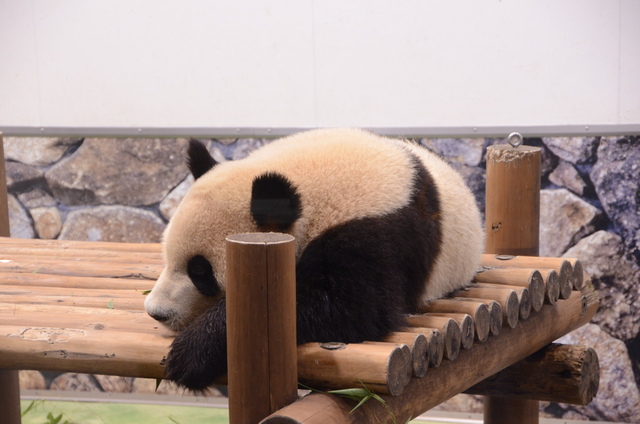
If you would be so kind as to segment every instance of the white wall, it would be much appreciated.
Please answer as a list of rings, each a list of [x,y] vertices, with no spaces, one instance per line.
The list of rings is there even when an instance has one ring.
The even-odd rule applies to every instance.
[[[0,0],[0,130],[10,132],[55,132],[55,127],[70,128],[83,127],[127,133],[150,128],[249,129],[331,126],[356,126],[380,128],[421,128],[427,131],[488,132],[487,128],[554,128],[561,132],[571,128],[621,128],[625,131],[640,131],[640,0],[456,0],[273,0],[269,1],[163,0]]]

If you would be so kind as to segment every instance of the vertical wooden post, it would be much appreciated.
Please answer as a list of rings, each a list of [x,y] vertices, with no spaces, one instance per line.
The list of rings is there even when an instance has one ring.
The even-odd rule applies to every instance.
[[[296,305],[295,280],[295,244],[293,236],[276,233],[251,233],[231,236],[227,238],[226,296],[227,320],[229,406],[230,424],[255,424],[270,414],[294,401],[297,395]]]
[[[12,370],[0,370],[0,409],[3,423],[12,424],[20,424],[21,420],[20,405],[20,396],[18,371]],[[2,133],[0,133],[0,232],[0,236],[6,237],[10,237],[10,232],[8,206],[8,195],[7,191],[3,142]]]
[[[539,252],[540,169],[541,159],[541,148],[528,146],[496,145],[487,148],[487,158],[485,228],[486,234],[485,253],[538,256]],[[504,398],[484,396],[484,424],[504,424],[508,423],[535,424],[539,423],[538,401],[526,399]]]

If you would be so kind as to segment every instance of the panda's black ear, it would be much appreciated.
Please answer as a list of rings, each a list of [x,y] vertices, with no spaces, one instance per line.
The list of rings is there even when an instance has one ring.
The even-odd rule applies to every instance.
[[[300,197],[294,185],[284,176],[277,173],[269,172],[259,176],[254,179],[252,187],[251,204],[251,213],[259,228],[263,231],[274,231],[283,232],[290,228],[293,224],[301,215],[301,202]]]
[[[196,139],[191,138],[189,141],[187,165],[195,179],[197,179],[214,167],[217,163],[210,154],[206,146]]]

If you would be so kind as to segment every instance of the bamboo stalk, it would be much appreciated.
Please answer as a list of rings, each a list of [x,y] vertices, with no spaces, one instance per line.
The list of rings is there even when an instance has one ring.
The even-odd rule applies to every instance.
[[[429,343],[425,335],[421,334],[405,332],[392,332],[383,339],[384,342],[401,344],[405,344],[410,348],[413,372],[413,376],[419,378],[425,376],[428,370],[429,360],[428,356],[429,350]]]
[[[498,302],[501,306],[503,315],[503,321],[507,323],[509,327],[514,328],[517,326],[520,313],[520,306],[518,296],[514,290],[512,289],[502,287],[498,288],[483,288],[473,285],[473,286],[460,290],[455,293],[455,297],[479,299],[485,299]]]
[[[456,359],[459,353],[461,345],[461,340],[462,336],[460,326],[455,320],[449,317],[426,315],[409,315],[406,319],[408,325],[410,326],[424,328],[435,328],[441,331],[444,343],[444,357],[452,361]]]
[[[598,390],[599,380],[599,365],[597,353],[591,348],[580,346],[556,344],[550,344],[527,358],[501,371],[489,379],[483,381],[468,389],[464,393],[497,396],[522,397],[542,401],[557,402],[578,405],[587,405],[595,396]]]
[[[545,286],[543,278],[541,274],[538,270],[531,268],[494,268],[484,270],[476,274],[473,280],[479,283],[502,284],[523,287],[528,289],[531,299],[531,306],[534,311],[538,311],[544,303],[545,295]]]
[[[477,302],[455,299],[439,299],[430,302],[420,308],[420,312],[425,313],[461,313],[470,315],[474,323],[474,330],[475,336],[478,341],[483,342],[488,338],[490,330],[490,315],[488,306],[482,302]]]

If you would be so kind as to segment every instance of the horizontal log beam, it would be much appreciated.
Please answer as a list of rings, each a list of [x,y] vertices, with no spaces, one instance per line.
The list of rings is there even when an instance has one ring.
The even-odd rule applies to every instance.
[[[581,346],[557,344],[553,343],[547,346],[539,351],[466,390],[467,394],[529,399],[578,405],[587,405],[597,394],[599,383],[599,365],[597,353],[591,348]]]

